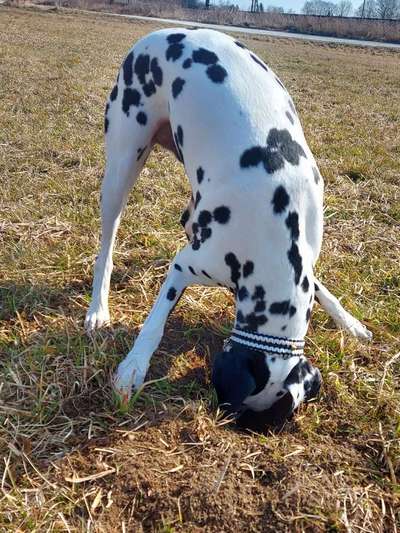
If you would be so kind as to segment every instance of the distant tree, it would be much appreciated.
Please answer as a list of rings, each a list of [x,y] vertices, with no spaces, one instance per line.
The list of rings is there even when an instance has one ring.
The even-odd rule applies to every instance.
[[[346,17],[350,16],[350,15],[352,11],[352,4],[350,0],[341,0],[337,5],[336,10],[336,14],[337,16]]]
[[[377,0],[377,14],[379,18],[386,19],[394,19],[399,16],[400,8],[399,0]]]
[[[376,1],[374,0],[364,0],[362,4],[360,5],[356,11],[356,16],[363,18],[375,18],[377,15],[377,10]]]
[[[205,9],[209,9],[210,7],[210,0],[205,0]]]
[[[262,13],[264,12],[264,8],[262,3],[260,1],[259,8],[259,12]]]
[[[337,5],[333,2],[322,0],[310,0],[306,1],[302,9],[302,12],[307,15],[332,16],[336,14],[337,10]]]
[[[273,6],[269,5],[265,10],[266,12],[273,13],[284,13],[284,8],[279,6]]]
[[[250,11],[253,13],[255,13],[259,12],[259,4],[258,0],[251,0],[251,7]]]
[[[239,11],[239,6],[232,3],[227,0],[219,0],[219,8],[230,11],[230,12]]]
[[[199,2],[198,0],[181,0],[181,3],[182,7],[192,9],[197,9],[200,7]]]

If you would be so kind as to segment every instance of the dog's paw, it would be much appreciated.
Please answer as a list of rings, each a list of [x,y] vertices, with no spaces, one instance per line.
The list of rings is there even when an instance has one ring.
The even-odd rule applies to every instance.
[[[341,325],[341,327],[347,331],[350,334],[356,338],[363,341],[371,341],[373,335],[362,323],[352,316],[348,315]]]
[[[113,389],[120,398],[122,403],[128,403],[133,389],[138,389],[143,385],[147,370],[142,368],[138,360],[127,357],[119,364],[116,372],[113,377],[113,383],[112,381]]]
[[[85,325],[84,323],[85,330],[89,333],[94,331],[109,323],[110,321],[110,315],[108,309],[101,308],[93,309],[89,308],[85,320]]]
[[[370,331],[361,323],[357,321],[353,323],[347,328],[347,329],[351,335],[352,335],[360,340],[369,342],[370,341],[371,341],[373,336],[371,331]]]

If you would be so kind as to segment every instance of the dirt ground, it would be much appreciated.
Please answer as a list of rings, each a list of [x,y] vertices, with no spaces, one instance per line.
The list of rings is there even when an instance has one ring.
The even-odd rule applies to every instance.
[[[233,300],[227,291],[201,288],[189,289],[169,319],[162,344],[153,359],[148,379],[155,379],[126,411],[114,400],[110,387],[110,375],[131,345],[152,304],[172,257],[186,240],[178,221],[191,193],[181,165],[162,149],[155,149],[132,194],[118,236],[110,302],[112,325],[89,339],[83,332],[83,321],[88,304],[99,229],[98,194],[104,164],[102,136],[104,105],[121,61],[132,42],[160,25],[63,12],[47,12],[0,7],[0,481],[0,531],[221,532],[241,531],[290,532],[397,532],[400,521],[400,396],[399,245],[400,105],[400,55],[395,52],[254,37],[243,41],[272,67],[291,92],[326,184],[325,240],[317,271],[319,277],[374,334],[374,341],[366,346],[342,334],[316,305],[307,339],[306,354],[320,369],[325,383],[320,399],[301,409],[281,430],[249,435],[235,431],[219,415],[210,382],[210,363],[233,324]]]

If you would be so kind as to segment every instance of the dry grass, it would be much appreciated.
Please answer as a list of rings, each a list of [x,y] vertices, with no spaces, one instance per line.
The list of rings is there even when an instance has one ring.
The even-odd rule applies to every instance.
[[[8,531],[254,531],[297,531],[396,532],[400,518],[400,443],[399,240],[400,108],[395,105],[400,81],[398,53],[257,38],[245,41],[275,69],[294,97],[310,143],[326,180],[326,236],[318,268],[320,277],[375,334],[373,345],[365,346],[344,337],[318,308],[314,312],[306,351],[323,372],[324,388],[320,400],[304,409],[278,434],[242,436],[223,424],[217,415],[209,380],[210,355],[220,346],[233,317],[232,299],[223,291],[196,288],[188,291],[168,322],[165,338],[152,363],[150,378],[168,377],[149,386],[127,413],[117,409],[110,392],[109,375],[126,351],[152,303],[171,257],[186,239],[177,221],[189,194],[182,167],[161,149],[153,154],[131,198],[119,235],[111,293],[112,327],[89,340],[82,331],[98,240],[98,189],[103,167],[102,134],[104,102],[124,53],[134,40],[157,26],[149,24],[85,16],[34,12],[0,8],[0,174],[1,178],[0,335],[0,440],[1,458],[0,531]]]

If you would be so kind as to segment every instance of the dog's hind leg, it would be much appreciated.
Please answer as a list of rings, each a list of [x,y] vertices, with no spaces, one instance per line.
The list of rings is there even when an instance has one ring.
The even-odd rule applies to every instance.
[[[355,337],[364,340],[372,340],[372,333],[359,321],[344,309],[337,298],[331,294],[321,282],[315,279],[315,299],[321,306],[333,319],[338,327],[345,330]]]
[[[86,330],[91,331],[102,326],[109,321],[108,298],[111,274],[113,266],[112,255],[114,243],[121,216],[127,200],[129,192],[133,186],[151,148],[154,125],[154,121],[149,120],[147,125],[140,124],[132,109],[128,110],[128,116],[123,110],[122,96],[118,96],[118,92],[114,87],[106,108],[106,167],[101,192],[101,220],[102,226],[100,251],[95,264],[92,299],[85,321]],[[122,86],[119,91],[122,93]]]

